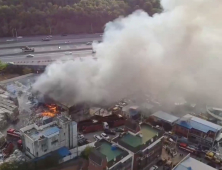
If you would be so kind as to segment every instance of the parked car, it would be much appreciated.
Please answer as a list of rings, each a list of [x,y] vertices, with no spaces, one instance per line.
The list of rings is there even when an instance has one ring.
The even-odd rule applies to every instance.
[[[78,134],[77,136],[78,140],[85,138],[84,137],[84,135],[79,133]]]
[[[29,58],[33,58],[35,56],[31,54],[29,54],[25,57]]]
[[[20,39],[24,38],[21,36],[16,37],[19,39]]]
[[[152,170],[157,170],[158,168],[158,166],[154,165],[149,169]]]
[[[63,34],[60,36],[67,36],[67,34]]]
[[[94,138],[98,141],[102,139],[99,135],[94,135]]]
[[[116,128],[115,131],[118,132],[124,132],[124,129],[122,128]]]
[[[105,133],[101,133],[101,137],[104,139],[108,140],[109,138],[109,136]]]
[[[104,131],[106,134],[115,135],[116,135],[116,132],[112,130],[108,129],[104,129]]]

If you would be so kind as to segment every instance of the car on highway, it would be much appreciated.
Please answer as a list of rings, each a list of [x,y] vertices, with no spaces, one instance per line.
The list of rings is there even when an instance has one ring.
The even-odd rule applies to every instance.
[[[33,58],[35,56],[31,54],[29,54],[25,57],[29,58]]]
[[[21,36],[16,37],[19,39],[20,39],[24,38]]]
[[[20,49],[22,49],[22,52],[34,52],[34,48],[31,48],[27,46],[24,47]]]
[[[72,55],[72,52],[65,52],[65,55]]]
[[[101,133],[101,137],[104,139],[108,140],[109,138],[109,136],[105,133]]]
[[[45,37],[47,38],[43,38],[42,41],[50,41],[52,39],[49,37]]]
[[[8,42],[12,42],[16,40],[13,39],[12,39],[5,40]]]
[[[158,168],[158,166],[154,165],[148,170],[157,170]]]
[[[95,140],[98,141],[103,139],[98,135],[94,135]]]
[[[92,42],[87,42],[86,45],[92,45]]]

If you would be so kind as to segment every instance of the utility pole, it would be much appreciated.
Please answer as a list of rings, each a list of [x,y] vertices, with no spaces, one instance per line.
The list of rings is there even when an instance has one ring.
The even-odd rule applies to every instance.
[[[48,35],[51,35],[51,26],[49,26],[50,30],[50,34]]]
[[[12,29],[12,35],[14,39],[14,29]]]
[[[15,27],[16,37],[16,42],[17,40],[17,31]]]

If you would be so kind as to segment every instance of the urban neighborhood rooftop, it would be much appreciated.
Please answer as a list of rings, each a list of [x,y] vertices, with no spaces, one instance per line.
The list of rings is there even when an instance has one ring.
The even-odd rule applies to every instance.
[[[106,159],[109,167],[113,165],[123,158],[127,156],[129,153],[121,149],[117,146],[116,145],[109,142],[105,140],[100,140],[100,141],[95,143],[95,149],[90,156],[90,159],[99,164],[101,164],[102,160],[105,159]]]
[[[36,129],[34,126],[32,129],[25,131],[26,135],[28,135],[31,139],[36,140],[40,139],[42,137],[48,137],[52,135],[56,135],[54,134],[59,133],[60,129],[55,125],[47,127],[42,130]]]
[[[173,123],[179,119],[180,118],[175,116],[162,111],[158,111],[153,114],[151,115],[153,116],[165,121],[165,122],[172,123]]]
[[[141,132],[140,130],[141,135],[137,135],[135,136],[129,133],[125,135],[121,138],[121,142],[122,141],[133,147],[137,147],[144,144],[145,143],[151,139],[158,134],[158,131],[157,131],[151,127],[147,125],[145,125],[145,124],[141,126]]]
[[[216,169],[212,167],[197,160],[189,156],[187,156],[187,158],[181,162],[178,166],[177,166],[172,170],[216,170]]]
[[[181,119],[176,122],[177,124],[186,128],[191,129],[193,128],[201,131],[205,133],[209,132],[207,131],[217,132],[221,130],[222,128],[222,127],[218,125],[213,123],[197,117],[193,116],[189,114],[186,115]]]
[[[139,133],[135,134],[128,132],[124,134],[120,135],[114,139],[112,140],[115,142],[129,150],[133,152],[137,152],[146,148],[151,145],[151,144],[162,136],[162,131],[157,129],[156,128],[151,126],[147,124],[141,124]]]

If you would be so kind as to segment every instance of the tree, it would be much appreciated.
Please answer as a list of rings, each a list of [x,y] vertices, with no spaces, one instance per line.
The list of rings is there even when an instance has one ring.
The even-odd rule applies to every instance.
[[[23,69],[23,74],[28,74],[32,72],[32,70],[30,68],[26,67]]]
[[[89,146],[87,146],[81,154],[81,155],[84,159],[88,159],[90,154],[94,148]]]
[[[0,73],[4,70],[6,69],[7,66],[8,65],[0,61]]]

